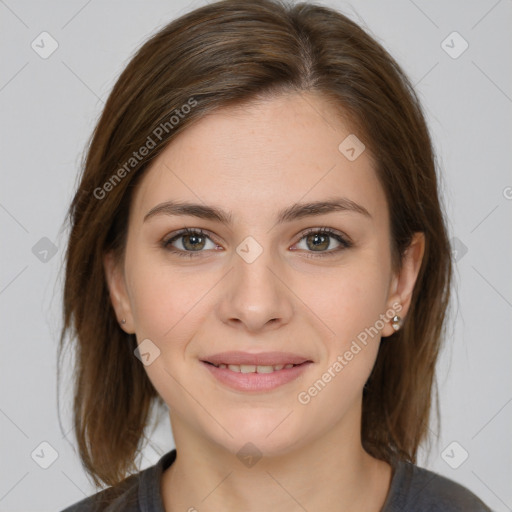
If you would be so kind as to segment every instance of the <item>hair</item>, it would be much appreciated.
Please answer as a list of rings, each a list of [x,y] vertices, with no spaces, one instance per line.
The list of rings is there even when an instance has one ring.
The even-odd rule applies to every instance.
[[[292,92],[320,94],[345,119],[369,151],[388,203],[393,261],[397,268],[416,231],[425,234],[425,250],[408,313],[401,328],[382,343],[373,369],[363,391],[361,438],[364,449],[374,457],[389,462],[399,459],[415,462],[418,446],[426,440],[433,395],[439,416],[438,395],[434,392],[435,365],[444,335],[452,274],[451,253],[440,198],[434,151],[420,102],[407,76],[384,48],[353,21],[335,10],[310,3],[287,4],[284,0],[224,0],[198,8],[169,23],[146,41],[135,54],[116,81],[89,142],[79,184],[66,217],[71,227],[66,254],[63,297],[63,325],[59,347],[59,363],[67,339],[74,349],[73,402],[73,424],[82,465],[96,485],[114,486],[136,469],[134,463],[153,405],[163,403],[133,351],[137,346],[135,335],[125,333],[119,326],[110,299],[103,263],[104,254],[112,252],[121,260],[124,253],[129,210],[134,189],[153,159],[186,127],[215,109],[238,106]]]

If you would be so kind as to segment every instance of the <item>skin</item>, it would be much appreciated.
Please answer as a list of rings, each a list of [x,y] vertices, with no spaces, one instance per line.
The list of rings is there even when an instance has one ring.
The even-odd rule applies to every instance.
[[[308,404],[301,404],[296,397],[324,374],[340,354],[344,354],[358,334],[376,323],[381,315],[398,303],[405,318],[424,250],[424,236],[416,233],[399,270],[392,268],[388,206],[368,150],[351,162],[337,148],[352,131],[346,122],[338,117],[321,96],[311,93],[294,93],[237,108],[230,107],[211,113],[182,132],[155,160],[139,184],[132,200],[124,261],[118,262],[109,254],[104,259],[111,299],[123,329],[141,341],[149,338],[160,350],[160,355],[145,368],[152,383],[167,404],[178,455],[175,463],[162,475],[161,488],[165,511],[271,510],[380,511],[388,492],[393,470],[389,465],[370,456],[362,447],[360,434],[362,391],[375,362],[381,338],[394,332],[388,319],[382,329]],[[306,355],[313,362],[299,378],[270,392],[251,393],[232,390],[220,384],[200,362],[201,357],[229,350],[254,352],[285,351]],[[366,208],[370,217],[354,211],[338,211],[276,224],[277,211],[295,203],[329,199],[334,196],[343,196]],[[172,199],[218,206],[233,213],[233,225],[188,216],[155,215],[144,222],[144,216],[155,206]],[[200,242],[200,254],[190,249],[190,238],[183,237],[172,242],[174,248],[195,253],[191,258],[179,257],[161,245],[183,227],[203,229],[210,237]],[[303,234],[306,229],[328,227],[350,238],[354,246],[345,249],[334,237],[318,250]],[[251,264],[240,257],[235,248],[250,235],[264,250]],[[246,467],[235,454],[249,441],[264,455],[253,467]]]

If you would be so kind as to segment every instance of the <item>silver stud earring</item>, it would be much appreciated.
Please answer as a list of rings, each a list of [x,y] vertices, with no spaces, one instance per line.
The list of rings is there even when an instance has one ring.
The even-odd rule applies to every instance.
[[[401,317],[397,315],[395,315],[392,319],[391,325],[394,330],[397,331],[400,329],[401,325]]]
[[[121,324],[124,324],[122,325],[126,324],[126,320],[124,317],[121,321]]]

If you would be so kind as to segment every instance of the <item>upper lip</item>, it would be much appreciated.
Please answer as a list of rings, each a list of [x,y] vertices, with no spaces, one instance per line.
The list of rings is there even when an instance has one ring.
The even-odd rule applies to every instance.
[[[209,356],[202,359],[202,361],[211,363],[215,365],[223,364],[230,365],[253,365],[257,366],[272,365],[281,365],[292,364],[296,365],[311,361],[309,358],[296,354],[284,352],[273,352],[251,353],[239,351],[230,351]]]

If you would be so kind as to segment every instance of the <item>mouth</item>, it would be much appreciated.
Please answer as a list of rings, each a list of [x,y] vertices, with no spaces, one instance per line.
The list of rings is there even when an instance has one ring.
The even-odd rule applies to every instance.
[[[232,389],[247,392],[251,391],[256,392],[269,391],[295,380],[300,377],[313,362],[311,359],[294,354],[277,352],[254,354],[239,352],[228,352],[221,354],[213,355],[200,361],[205,366],[217,381]]]

